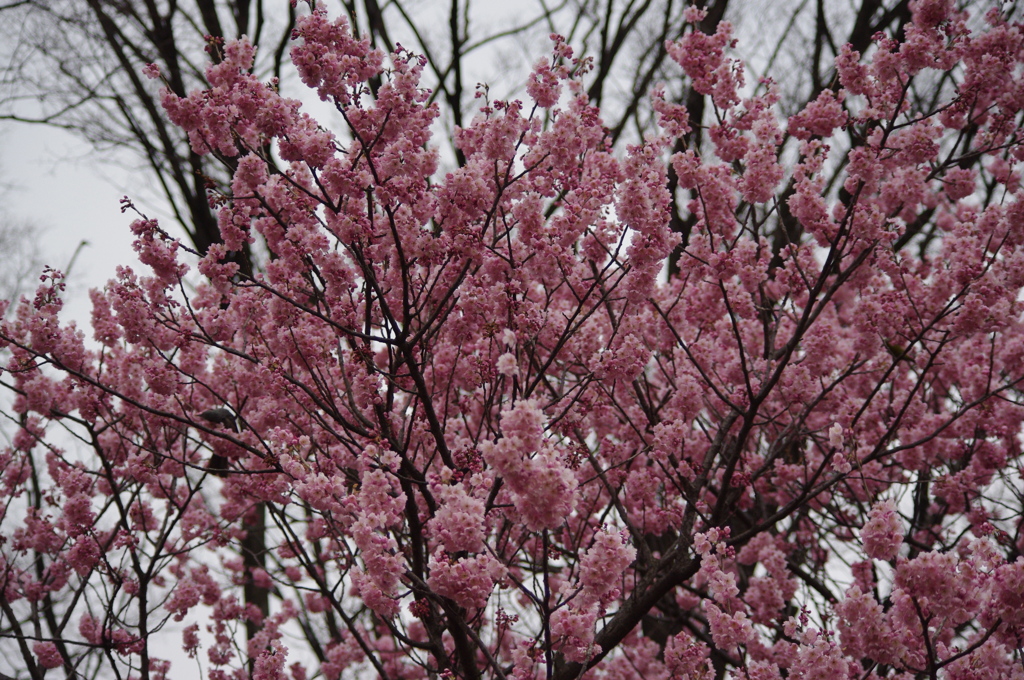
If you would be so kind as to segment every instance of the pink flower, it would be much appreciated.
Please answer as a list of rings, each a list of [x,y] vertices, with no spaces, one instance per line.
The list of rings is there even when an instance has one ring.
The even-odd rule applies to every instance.
[[[553,613],[551,617],[551,632],[558,640],[557,645],[568,660],[584,663],[594,655],[594,627],[597,614],[593,611],[582,612],[564,607]]]
[[[698,30],[690,32],[680,40],[666,45],[670,57],[680,65],[693,82],[693,88],[699,93],[712,96],[717,106],[725,109],[738,101],[737,88],[743,84],[742,70],[730,60],[725,58],[725,49],[732,44],[732,26],[729,22],[723,21],[718,23],[716,34],[708,35]],[[697,21],[702,14],[700,10],[687,10],[687,16]]]
[[[636,550],[628,541],[628,532],[614,532],[603,529],[596,534],[593,544],[582,557],[580,568],[580,582],[582,589],[579,598],[585,602],[598,601],[605,602],[607,598],[616,596],[617,586],[621,581],[621,577],[635,558]]]
[[[713,640],[719,648],[729,651],[735,651],[738,646],[747,644],[755,634],[752,623],[747,617],[746,612],[738,612],[731,616],[723,612],[720,608],[713,604],[707,604],[705,608]]]
[[[199,628],[198,624],[191,624],[182,631],[182,647],[189,657],[193,658],[196,656],[200,643],[198,632]]]
[[[50,669],[57,668],[63,665],[63,660],[57,647],[53,642],[45,641],[38,641],[33,644],[33,650],[39,663],[43,668]]]
[[[1018,557],[1013,563],[1001,565],[992,575],[992,588],[991,593],[993,609],[1003,621],[1010,625],[1018,627],[1024,626],[1024,558]]]
[[[430,559],[430,575],[427,580],[428,585],[439,595],[450,598],[461,606],[469,608],[480,608],[485,606],[495,585],[505,577],[505,567],[489,554],[460,558],[454,562],[439,550]]]
[[[832,447],[839,448],[843,447],[844,439],[843,428],[840,424],[836,423],[828,430],[829,442]]]
[[[950,200],[956,201],[974,193],[976,186],[976,174],[974,170],[970,168],[954,168],[946,172],[943,179],[945,192]]]
[[[549,108],[555,105],[558,101],[561,91],[560,74],[557,69],[553,69],[548,59],[542,59],[535,65],[527,83],[527,94],[535,101],[537,105],[543,108]]]
[[[512,353],[506,352],[498,358],[496,367],[499,373],[511,377],[517,375],[518,371],[518,367],[515,356]]]
[[[788,126],[790,134],[799,139],[809,139],[812,135],[822,137],[829,137],[835,130],[846,123],[847,115],[842,106],[842,96],[838,97],[830,90],[824,90],[815,100],[811,102],[800,112],[789,119]]]
[[[288,651],[279,640],[273,640],[270,648],[260,653],[256,659],[252,676],[253,680],[286,680],[287,676],[284,669]]]
[[[564,456],[558,456],[556,447],[546,443],[544,437],[544,415],[535,400],[519,400],[513,408],[503,411],[501,418],[501,425],[504,436],[495,443],[484,442],[480,448],[486,462],[501,475],[512,494],[515,507],[531,529],[552,528],[562,524],[571,512],[577,500],[575,476],[565,464]]]
[[[90,496],[84,493],[78,493],[67,499],[64,504],[64,515],[61,523],[64,530],[72,537],[79,536],[92,528],[95,517]]]
[[[684,10],[683,19],[688,23],[695,24],[701,22],[707,15],[707,10],[704,9],[695,5],[688,5]]]
[[[485,526],[485,505],[483,500],[473,497],[468,491],[464,483],[458,483],[451,485],[435,484],[433,488],[440,506],[428,526],[440,539],[449,553],[466,552],[481,552],[484,546]]]
[[[869,514],[869,519],[861,531],[861,536],[867,555],[872,558],[886,561],[895,558],[903,540],[902,524],[896,509],[895,503],[891,500],[886,500],[874,505]]]

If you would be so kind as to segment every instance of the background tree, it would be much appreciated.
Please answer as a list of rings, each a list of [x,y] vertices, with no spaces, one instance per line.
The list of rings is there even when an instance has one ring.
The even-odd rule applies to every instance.
[[[0,211],[0,252],[4,253],[5,265],[0,271],[0,299],[16,300],[24,293],[31,291],[36,283],[35,278],[42,266],[43,261],[32,226]]]

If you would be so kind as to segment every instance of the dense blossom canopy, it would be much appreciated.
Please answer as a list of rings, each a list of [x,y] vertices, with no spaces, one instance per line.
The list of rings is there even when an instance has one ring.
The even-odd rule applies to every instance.
[[[661,130],[617,154],[580,82],[587,67],[560,38],[528,78],[526,102],[481,100],[480,113],[454,140],[466,162],[444,174],[431,138],[437,111],[418,84],[423,59],[402,50],[385,56],[318,8],[298,20],[291,57],[303,82],[338,111],[338,124],[328,129],[250,72],[255,50],[246,40],[228,42],[206,73],[210,89],[162,97],[168,117],[188,132],[194,153],[215,156],[234,170],[231,187],[209,187],[223,241],[197,260],[149,218],[132,223],[144,272],[125,267],[93,297],[92,336],[60,320],[62,276],[53,270],[0,328],[17,432],[0,457],[3,539],[0,545],[0,632],[18,677],[43,678],[48,668],[71,677],[179,678],[194,656],[208,678],[645,678],[1023,678],[1024,582],[1021,461],[1024,253],[1024,191],[1021,187],[1024,29],[993,12],[970,18],[945,0],[918,0],[900,38],[879,34],[868,56],[843,49],[834,84],[786,122],[771,82],[747,83],[727,22],[710,35],[693,29],[666,48],[696,91],[711,98],[713,155],[677,145],[692,124],[685,108],[654,89]],[[670,229],[668,173],[672,172],[696,222],[686,234]],[[232,255],[248,245],[268,256],[257,274],[242,273]],[[910,104],[940,74],[952,79],[924,110]],[[829,143],[839,129],[854,130],[852,149]]]

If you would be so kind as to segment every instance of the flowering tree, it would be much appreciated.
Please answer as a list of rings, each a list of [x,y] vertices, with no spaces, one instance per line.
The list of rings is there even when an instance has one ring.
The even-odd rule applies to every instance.
[[[229,42],[206,74],[209,89],[162,98],[167,116],[188,133],[193,150],[234,167],[230,192],[211,192],[221,236],[188,272],[186,249],[144,216],[132,225],[145,275],[126,267],[93,299],[92,338],[58,320],[62,275],[48,270],[34,299],[22,301],[0,329],[18,434],[3,456],[0,630],[18,676],[179,678],[190,655],[209,678],[752,678],[1023,678],[1024,576],[1020,443],[1024,349],[1019,294],[1024,286],[1024,204],[1020,181],[1024,30],[992,10],[980,22],[941,0],[918,0],[899,40],[879,34],[867,57],[847,46],[836,61],[837,82],[783,123],[773,85],[747,88],[726,22],[711,35],[691,28],[666,51],[711,105],[713,153],[678,146],[692,132],[689,111],[653,91],[660,132],[616,155],[580,80],[587,67],[560,38],[530,76],[527,102],[481,100],[480,113],[454,140],[467,162],[442,178],[430,137],[437,110],[417,83],[425,60],[400,49],[387,57],[319,8],[297,21],[291,58],[302,81],[340,113],[341,129],[329,131],[248,71],[255,52],[247,41]],[[688,196],[686,233],[671,229],[669,174]],[[263,272],[247,274],[232,255],[251,245],[270,253]],[[831,148],[843,128],[854,144]]]
[[[159,103],[163,86],[183,98],[191,90],[211,87],[201,67],[207,59],[220,59],[222,42],[246,35],[258,50],[251,70],[265,79],[275,76],[283,93],[292,95],[303,88],[288,65],[288,47],[299,9],[281,0],[10,0],[0,3],[0,121],[57,127],[91,145],[96,160],[133,168],[138,186],[155,193],[169,218],[161,224],[170,234],[181,235],[200,253],[221,240],[214,210],[205,198],[208,183],[229,184],[235,165],[192,151],[185,132],[167,119]],[[692,27],[683,17],[687,3],[682,0],[517,0],[512,4],[469,0],[345,0],[331,5],[348,18],[353,34],[391,52],[398,43],[426,58],[420,85],[431,88],[430,101],[439,104],[435,133],[463,126],[476,114],[473,83],[485,82],[504,98],[522,97],[521,81],[534,57],[546,49],[548,33],[561,33],[578,57],[592,57],[592,67],[583,82],[591,104],[599,106],[613,146],[638,141],[655,124],[648,94],[654,82],[667,79],[666,98],[686,105],[694,129],[677,142],[697,151],[706,147],[699,123],[711,107],[707,97],[681,78],[665,47]],[[733,20],[737,33],[754,34],[740,46],[755,70],[768,64],[777,79],[782,113],[794,114],[829,85],[839,46],[846,43],[863,52],[879,30],[899,35],[910,17],[909,0],[858,0],[810,3],[805,0],[696,0],[692,3],[708,11],[695,28],[713,34],[720,20]],[[447,159],[465,160],[449,134],[434,134],[433,143]],[[260,254],[243,251],[232,255],[246,275],[260,266]],[[163,79],[151,82],[140,74],[145,63],[159,64]],[[673,205],[672,219],[680,226],[687,218],[681,206]],[[961,4],[988,7],[993,0],[961,0]],[[677,186],[670,168],[669,187]],[[371,91],[381,81],[370,78]]]

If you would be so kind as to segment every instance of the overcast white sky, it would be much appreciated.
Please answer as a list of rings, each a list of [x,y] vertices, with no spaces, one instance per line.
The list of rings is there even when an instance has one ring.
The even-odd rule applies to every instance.
[[[140,177],[97,162],[89,146],[67,133],[53,128],[9,123],[0,128],[0,182],[9,187],[2,197],[6,218],[31,223],[46,264],[64,270],[82,238],[90,243],[82,249],[72,271],[66,296],[68,316],[82,323],[89,318],[88,288],[100,286],[112,277],[118,264],[130,264],[136,260],[131,245],[130,216],[120,214],[119,199],[123,194],[138,192]]]

